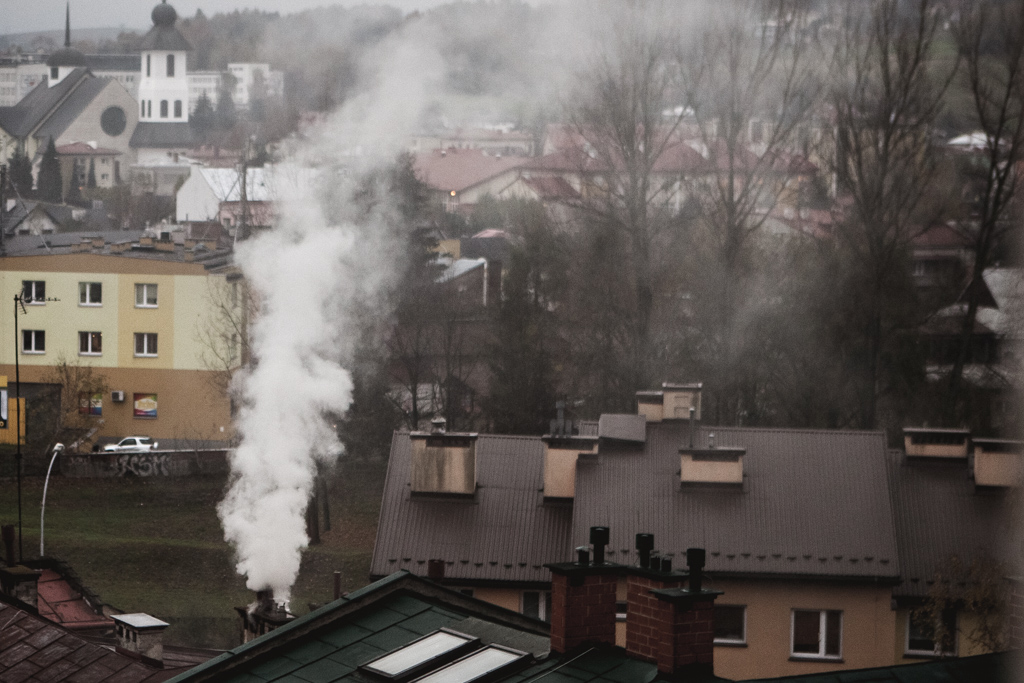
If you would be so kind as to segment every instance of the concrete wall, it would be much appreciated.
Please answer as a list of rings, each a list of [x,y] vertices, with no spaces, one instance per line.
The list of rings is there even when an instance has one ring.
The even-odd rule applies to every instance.
[[[111,79],[103,89],[61,134],[55,142],[57,147],[74,142],[96,142],[98,147],[114,149],[122,153],[120,157],[122,172],[122,179],[126,179],[125,169],[135,159],[134,150],[130,147],[129,142],[138,121],[138,104],[125,88],[115,80]],[[125,113],[126,125],[123,131],[116,136],[108,135],[101,127],[101,117],[104,111],[111,106],[120,107]],[[99,166],[97,166],[97,180],[99,180]]]
[[[580,449],[571,449],[551,448],[545,444],[544,475],[544,497],[574,498],[576,465]]]
[[[132,476],[147,478],[154,477],[174,477],[193,476],[226,472],[228,468],[226,451],[186,451],[182,452],[160,451],[133,453],[117,453],[63,454],[60,458],[60,471],[63,476],[74,478],[110,478]]]
[[[428,437],[411,439],[412,451],[411,462],[412,466],[411,487],[413,492],[434,493],[474,494],[476,486],[475,463],[475,443],[471,442],[468,446],[454,445],[428,445],[430,441],[438,437]]]

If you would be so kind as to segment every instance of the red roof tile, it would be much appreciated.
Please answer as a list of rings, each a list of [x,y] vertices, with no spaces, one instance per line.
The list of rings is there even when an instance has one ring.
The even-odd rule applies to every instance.
[[[452,148],[447,150],[435,150],[415,155],[414,166],[418,177],[430,187],[444,192],[453,191],[460,192],[492,178],[508,170],[522,165],[527,159],[523,157],[515,157],[490,155],[481,150]]]
[[[60,626],[0,599],[0,680],[23,683],[47,683],[65,679],[89,683],[96,681],[120,683],[154,683],[167,680],[185,669],[160,669],[144,664],[129,656],[115,652],[108,647],[90,642]]]

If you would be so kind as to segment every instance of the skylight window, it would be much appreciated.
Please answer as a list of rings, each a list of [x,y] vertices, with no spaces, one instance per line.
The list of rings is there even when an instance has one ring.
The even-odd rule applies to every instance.
[[[491,645],[462,658],[443,668],[417,679],[415,683],[471,683],[489,676],[512,665],[526,657],[527,653],[496,645]]]
[[[366,664],[362,668],[370,672],[392,679],[402,679],[450,661],[466,651],[479,645],[479,641],[474,637],[445,629],[441,629]]]

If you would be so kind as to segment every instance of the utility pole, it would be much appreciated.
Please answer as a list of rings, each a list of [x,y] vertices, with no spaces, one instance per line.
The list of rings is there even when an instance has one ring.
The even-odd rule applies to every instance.
[[[6,207],[5,192],[7,180],[7,165],[0,165],[0,256],[5,255],[5,236],[6,224],[4,219],[4,215],[6,211]]]

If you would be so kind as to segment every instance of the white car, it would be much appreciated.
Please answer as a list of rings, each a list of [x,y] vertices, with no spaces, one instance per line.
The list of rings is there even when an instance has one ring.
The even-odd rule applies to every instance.
[[[130,436],[124,438],[116,444],[109,444],[103,447],[104,452],[120,451],[123,452],[141,452],[155,450],[159,444],[153,441],[150,437],[144,436]]]

